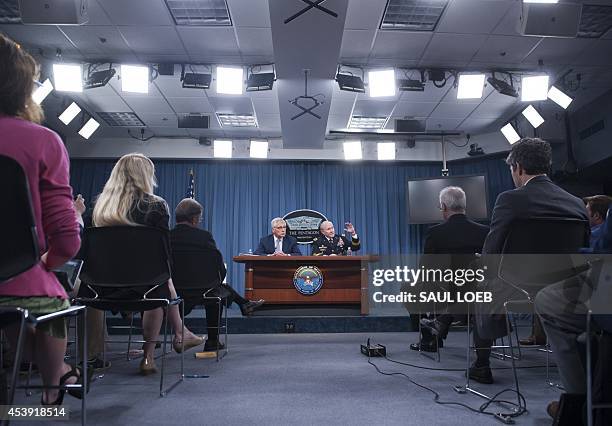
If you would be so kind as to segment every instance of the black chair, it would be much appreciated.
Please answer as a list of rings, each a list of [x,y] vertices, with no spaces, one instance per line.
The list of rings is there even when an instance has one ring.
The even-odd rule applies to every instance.
[[[518,401],[520,406],[520,393],[514,348],[512,341],[510,317],[510,306],[530,305],[530,314],[535,315],[533,304],[536,293],[548,285],[564,281],[589,270],[592,266],[582,255],[578,255],[581,248],[589,245],[589,222],[583,220],[567,218],[534,217],[514,221],[506,238],[498,263],[497,276],[503,283],[512,287],[522,298],[504,301],[504,308],[512,367]],[[543,349],[547,352],[547,367],[550,348],[536,345],[530,348]],[[517,346],[520,351],[520,345],[517,340]]]
[[[165,356],[167,352],[168,308],[172,305],[182,305],[182,298],[172,299],[168,297],[154,297],[155,292],[163,290],[171,276],[168,249],[168,233],[160,229],[142,226],[113,226],[109,227],[86,228],[82,245],[83,267],[80,274],[81,284],[79,295],[75,300],[79,304],[101,310],[112,310],[136,313],[163,307],[165,315],[162,347],[160,385],[160,396],[164,396],[183,381],[184,353],[181,354],[181,367],[179,379],[165,390],[164,386]],[[117,294],[126,294],[127,289],[133,289],[129,298],[118,298]],[[90,295],[85,294],[89,289]]]
[[[11,158],[0,155],[0,193],[5,204],[0,211],[0,223],[5,227],[2,229],[3,241],[11,243],[0,244],[0,285],[18,275],[37,265],[40,260],[40,254],[37,231],[31,201],[31,196],[27,178],[20,164]],[[18,323],[19,330],[14,362],[9,388],[7,405],[12,405],[17,387],[18,375],[24,345],[26,326],[33,326],[55,319],[82,314],[82,324],[85,325],[85,310],[80,307],[73,307],[36,318],[20,307],[1,307],[0,312],[0,323],[3,327]],[[79,385],[67,385],[56,387],[65,389],[72,388],[86,389],[89,385],[87,381],[87,367],[85,362],[82,372],[83,376],[83,383]],[[86,391],[83,392],[81,419],[83,425],[86,424]],[[87,359],[86,334],[84,335],[82,352],[83,360]],[[50,388],[43,386],[28,386],[35,389]]]
[[[186,250],[172,246],[173,272],[172,278],[176,290],[190,305],[207,305],[214,302],[217,306],[217,318],[216,327],[219,341],[220,331],[224,331],[224,343],[223,356],[220,357],[218,347],[216,353],[217,361],[228,353],[228,334],[227,309],[225,309],[223,326],[221,323],[224,300],[228,295],[223,287],[219,267],[223,262],[221,253],[215,249]],[[207,328],[211,328],[209,323]]]

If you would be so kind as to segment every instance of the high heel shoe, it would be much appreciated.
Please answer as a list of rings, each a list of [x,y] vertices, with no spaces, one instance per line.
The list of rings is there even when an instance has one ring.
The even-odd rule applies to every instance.
[[[55,401],[49,403],[45,403],[44,401],[44,397],[45,396],[41,395],[41,405],[44,406],[59,406],[63,404],[63,400],[66,390],[62,389],[60,389],[58,395],[58,396]]]
[[[140,363],[139,368],[139,370],[140,374],[144,375],[148,375],[152,374],[157,373],[157,368],[153,359],[150,359],[146,357],[144,357]]]
[[[204,343],[204,338],[196,336],[192,338],[186,339],[182,342],[181,340],[173,340],[173,346],[174,350],[178,353],[180,353],[189,349],[200,345]]]

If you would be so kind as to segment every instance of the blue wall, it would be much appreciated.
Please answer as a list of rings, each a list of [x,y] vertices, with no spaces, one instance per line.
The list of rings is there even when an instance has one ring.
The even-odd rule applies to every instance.
[[[231,263],[231,257],[256,246],[260,237],[270,233],[270,220],[293,210],[305,208],[320,211],[336,224],[336,230],[341,233],[345,220],[352,220],[362,241],[362,253],[389,255],[420,253],[426,225],[411,225],[407,224],[406,183],[411,178],[436,177],[440,175],[441,162],[408,162],[396,163],[362,162],[358,163],[332,162],[188,160],[155,160],[158,187],[156,193],[166,199],[171,209],[187,194],[189,169],[194,169],[196,199],[204,205],[203,227],[211,231],[228,265],[228,281],[241,293],[244,289],[243,265]],[[489,208],[491,212],[497,194],[513,187],[511,176],[501,154],[482,158],[449,162],[450,175],[485,174],[488,179]],[[76,160],[71,161],[71,180],[75,193],[82,193],[89,207],[101,190],[116,160]]]

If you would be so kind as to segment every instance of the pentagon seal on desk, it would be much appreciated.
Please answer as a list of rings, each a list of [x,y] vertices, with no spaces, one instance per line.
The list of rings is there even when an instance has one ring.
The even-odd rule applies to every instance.
[[[319,268],[312,266],[301,266],[295,271],[293,282],[295,287],[298,292],[304,295],[314,295],[323,287],[323,276]]]

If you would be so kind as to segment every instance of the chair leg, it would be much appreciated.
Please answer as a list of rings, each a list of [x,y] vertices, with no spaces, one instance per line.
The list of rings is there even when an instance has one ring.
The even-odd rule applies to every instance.
[[[19,325],[19,331],[17,343],[15,353],[15,357],[13,369],[11,379],[7,405],[13,405],[14,399],[19,373],[25,340],[26,324],[26,312],[21,312],[21,317]],[[8,419],[6,423],[8,426]]]
[[[165,362],[167,343],[167,333],[168,311],[167,305],[164,309],[164,334],[162,348],[161,366],[160,385],[160,396],[162,397],[166,395],[166,392],[164,392],[163,387],[165,368]]]
[[[131,361],[130,355],[131,349],[132,338],[134,322],[134,317],[136,313],[135,312],[131,312],[131,319],[128,337],[128,345],[126,355],[127,361]]]
[[[505,314],[509,345],[510,355],[512,365],[512,369],[515,383],[515,389],[517,397],[517,403],[518,407],[521,407],[520,389],[519,386],[518,375],[516,367],[516,360],[514,354],[514,347],[512,341],[512,336],[510,316],[508,311],[507,302],[504,305]]]
[[[81,422],[82,426],[86,425],[87,390],[90,385],[88,382],[88,373],[87,369],[89,368],[88,364],[87,331],[87,308],[82,310],[81,320],[82,322],[81,327],[83,328],[82,349],[81,351],[83,367],[82,366],[83,382],[83,397],[81,401]],[[75,334],[78,335],[78,330],[75,330]],[[75,322],[78,324],[78,317]],[[76,357],[75,361],[79,359]]]
[[[586,397],[587,401],[587,426],[593,426],[593,416],[592,373],[592,358],[591,351],[592,347],[591,342],[591,329],[590,325],[591,321],[591,310],[588,310],[587,314],[586,335],[587,339],[586,348],[586,357],[587,395]]]

